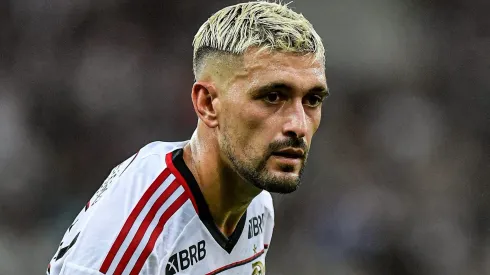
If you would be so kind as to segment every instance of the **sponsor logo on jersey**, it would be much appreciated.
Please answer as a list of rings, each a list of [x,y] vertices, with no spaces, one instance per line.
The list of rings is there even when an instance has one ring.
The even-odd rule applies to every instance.
[[[265,275],[265,268],[264,264],[260,261],[256,261],[258,262],[252,263],[252,269],[253,267],[252,274],[253,275]]]
[[[248,220],[248,239],[250,239],[262,233],[263,231],[264,217],[264,213],[261,214],[256,216]]]
[[[182,250],[174,254],[170,257],[165,269],[165,275],[172,275],[185,270],[198,262],[203,260],[206,255],[205,241],[203,239],[195,245],[192,245],[187,249]]]

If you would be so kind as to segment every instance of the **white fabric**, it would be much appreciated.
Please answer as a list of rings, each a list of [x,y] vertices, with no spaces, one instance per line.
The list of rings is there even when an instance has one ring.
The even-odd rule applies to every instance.
[[[220,246],[198,216],[190,198],[192,196],[182,184],[175,185],[176,177],[172,172],[166,177],[161,176],[167,168],[165,158],[167,154],[184,146],[187,142],[153,142],[144,147],[137,153],[113,169],[108,177],[90,200],[88,208],[83,208],[63,237],[61,244],[50,263],[48,275],[66,275],[135,274],[153,275],[190,274],[241,274],[245,275],[258,274],[266,274],[264,268],[267,251],[266,247],[270,244],[274,223],[274,216],[272,199],[269,193],[264,191],[255,198],[247,209],[245,226],[236,244],[230,253]],[[135,219],[126,236],[117,250],[107,271],[101,270],[102,266],[121,231],[131,218],[139,202],[143,206]],[[158,234],[159,221],[169,214],[173,203],[179,206],[174,213],[165,223],[160,234]],[[155,242],[147,257],[143,257],[145,248],[150,242],[152,235]],[[144,204],[140,202],[153,186],[158,186]],[[165,193],[170,193],[166,200],[160,199],[160,207],[154,206],[160,196],[164,197]],[[139,258],[143,264],[140,269],[134,268]],[[127,252],[132,241],[134,245],[133,254]],[[121,273],[115,271],[119,265],[125,267]],[[125,253],[129,255],[126,261],[121,261]],[[140,239],[136,235],[140,227],[147,230],[140,230]],[[158,184],[154,183],[157,178],[164,180]],[[165,191],[170,189],[175,188],[174,192]]]

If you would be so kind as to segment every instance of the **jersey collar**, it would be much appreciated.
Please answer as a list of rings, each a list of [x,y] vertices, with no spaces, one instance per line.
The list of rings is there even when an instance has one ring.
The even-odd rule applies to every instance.
[[[172,152],[172,164],[175,168],[176,172],[180,174],[185,182],[182,184],[187,184],[188,188],[194,199],[196,210],[200,219],[206,227],[215,240],[223,249],[229,253],[233,250],[241,235],[245,226],[247,211],[241,217],[234,232],[228,237],[222,234],[222,233],[216,225],[212,217],[208,206],[198,184],[193,175],[183,160],[183,149],[180,148]]]

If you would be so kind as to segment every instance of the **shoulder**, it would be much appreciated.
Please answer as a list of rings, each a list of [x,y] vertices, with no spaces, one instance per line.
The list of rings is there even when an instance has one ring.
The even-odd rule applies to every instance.
[[[274,211],[272,195],[267,191],[263,191],[255,197],[251,204],[251,209],[249,224],[249,236],[257,235],[256,233],[262,232],[264,244],[265,249],[270,245],[275,222],[274,219]],[[259,230],[252,230],[252,228],[259,228]],[[253,234],[250,232],[254,232]]]
[[[130,181],[132,186],[138,183],[141,179],[148,184],[156,180],[160,177],[168,178],[170,173],[168,165],[171,153],[177,149],[183,148],[186,142],[169,142],[155,141],[144,146],[139,151],[116,167],[111,174],[119,174],[114,177],[119,177],[124,181]]]
[[[265,213],[267,213],[273,220],[274,218],[274,211],[273,200],[271,194],[267,191],[263,190],[255,199],[254,197],[254,203],[258,205],[260,205],[260,207],[264,209]]]
[[[188,141],[167,142],[161,141],[155,141],[150,143],[149,143],[141,148],[138,152],[143,156],[151,155],[153,154],[162,155],[168,154],[166,153],[171,152],[176,149],[184,147],[184,146]]]
[[[76,243],[67,255],[67,261],[89,268],[99,267],[102,273],[120,271],[130,267],[139,272],[149,258],[156,259],[156,265],[149,269],[157,268],[158,263],[165,255],[181,231],[195,214],[188,195],[182,186],[169,171],[166,164],[166,157],[175,150],[184,146],[185,142],[168,143],[164,142],[154,142],[142,147],[139,151],[116,167],[105,181],[79,216],[75,225],[71,230],[76,234]]]
[[[168,165],[173,151],[184,146],[186,142],[153,142],[140,149],[137,153],[127,160],[123,162],[120,168],[117,168],[119,175],[115,175],[116,179],[112,186],[108,187],[106,198],[100,204],[99,214],[108,218],[126,222],[130,221],[134,222],[140,219],[146,224],[151,223],[159,224],[158,216],[163,215],[167,217],[170,213],[172,217],[188,201],[189,196],[181,182],[177,180],[175,175],[172,170],[172,164]],[[119,212],[119,217],[113,212]]]
[[[133,162],[139,162],[143,161],[149,157],[154,156],[158,157],[164,162],[160,163],[165,167],[165,158],[168,154],[177,149],[184,147],[187,141],[175,142],[170,142],[154,141],[142,147],[133,157]]]
[[[120,202],[118,199],[127,198],[130,193],[134,200],[142,194],[142,192],[154,182],[168,177],[168,172],[165,157],[174,150],[184,146],[186,142],[165,142],[157,141],[147,144],[131,156],[113,168],[89,202],[92,207],[105,197],[110,197],[112,201]]]

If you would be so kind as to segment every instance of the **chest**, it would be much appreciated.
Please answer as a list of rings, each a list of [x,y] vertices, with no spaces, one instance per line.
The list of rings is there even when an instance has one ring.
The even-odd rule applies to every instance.
[[[165,275],[181,274],[192,275],[212,275],[216,274],[229,275],[261,275],[265,274],[265,259],[268,248],[264,238],[265,224],[262,213],[250,213],[244,221],[238,235],[233,235],[228,238],[218,235],[218,232],[214,232],[199,219],[195,219],[185,228],[180,237],[176,242],[167,260],[164,269],[162,265],[160,274]]]

